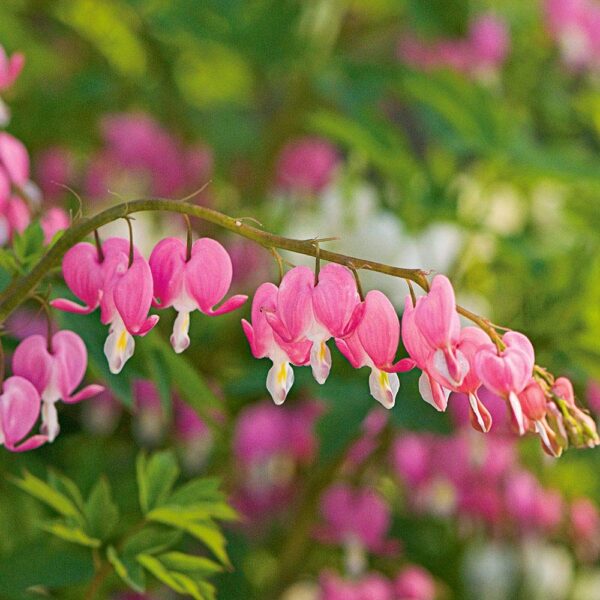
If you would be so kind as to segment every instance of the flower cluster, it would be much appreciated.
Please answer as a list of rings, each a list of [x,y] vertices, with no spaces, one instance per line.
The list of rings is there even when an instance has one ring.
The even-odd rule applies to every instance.
[[[60,330],[48,339],[40,335],[32,335],[23,340],[17,347],[12,358],[13,375],[3,382],[3,392],[0,396],[0,440],[9,451],[20,452],[36,448],[47,442],[53,442],[60,430],[56,407],[56,403],[61,400],[66,403],[76,403],[100,393],[104,388],[98,385],[90,385],[74,393],[83,379],[87,365],[87,351],[84,343],[80,337],[72,331]],[[40,432],[26,439],[40,417],[40,412],[42,420]]]
[[[331,354],[326,342],[333,337],[339,350],[356,369],[367,366],[371,369],[369,383],[372,396],[387,408],[393,407],[400,383],[397,373],[410,370],[416,365],[422,372],[418,385],[422,397],[439,411],[446,411],[450,392],[468,395],[473,428],[487,433],[492,425],[492,416],[477,393],[484,388],[503,398],[510,410],[515,429],[521,435],[529,431],[539,434],[546,452],[557,457],[568,444],[593,446],[599,443],[594,421],[576,406],[572,386],[566,378],[554,379],[536,366],[533,346],[525,335],[508,330],[501,338],[492,328],[488,333],[477,327],[462,327],[451,282],[441,274],[434,278],[428,294],[415,300],[410,294],[406,298],[402,326],[389,299],[380,291],[372,290],[361,300],[351,270],[336,264],[328,264],[316,276],[308,267],[295,267],[286,273],[279,287],[271,283],[262,284],[256,292],[252,306],[252,323],[242,321],[253,355],[258,358],[268,357],[273,363],[267,378],[267,387],[276,404],[283,403],[293,383],[293,371],[290,365],[303,366],[310,364],[315,381],[322,384],[326,381],[331,367]],[[404,345],[410,357],[395,361],[401,331]]]
[[[110,326],[104,349],[112,373],[119,373],[134,351],[135,345],[134,336],[145,336],[159,321],[158,315],[148,315],[151,306],[162,308],[174,307],[178,313],[171,338],[172,347],[179,353],[189,346],[188,332],[191,312],[197,309],[208,315],[218,315],[236,309],[246,300],[246,296],[234,296],[215,309],[228,291],[232,276],[231,260],[225,249],[215,240],[204,238],[197,240],[188,253],[184,242],[175,238],[167,238],[158,243],[147,261],[130,241],[120,238],[110,238],[97,247],[87,242],[76,244],[65,255],[63,262],[63,276],[72,293],[82,301],[82,305],[67,299],[56,299],[51,302],[52,306],[61,310],[87,315],[100,306],[102,324]]]

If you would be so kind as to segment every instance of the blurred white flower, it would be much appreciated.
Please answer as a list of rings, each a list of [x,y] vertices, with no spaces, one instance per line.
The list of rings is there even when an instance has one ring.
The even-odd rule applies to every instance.
[[[523,547],[523,576],[525,592],[523,596],[531,600],[567,600],[573,579],[573,560],[570,554],[565,548],[555,545],[548,544],[540,540],[531,539],[526,541]]]

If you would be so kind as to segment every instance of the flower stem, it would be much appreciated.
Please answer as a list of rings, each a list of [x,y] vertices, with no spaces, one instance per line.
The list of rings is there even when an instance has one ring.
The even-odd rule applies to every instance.
[[[98,228],[115,220],[137,212],[150,211],[165,211],[184,214],[207,221],[258,243],[268,249],[276,248],[315,257],[317,251],[313,240],[299,240],[287,238],[264,231],[248,224],[239,219],[235,219],[210,208],[166,199],[155,198],[136,200],[115,205],[91,217],[83,217],[75,222],[56,242],[32,270],[26,275],[15,280],[5,291],[0,298],[0,323],[4,321],[28,296],[51,269],[59,265],[67,250]],[[406,269],[319,249],[320,259],[359,269],[366,269],[413,281],[425,290],[429,288],[426,272],[419,269]]]

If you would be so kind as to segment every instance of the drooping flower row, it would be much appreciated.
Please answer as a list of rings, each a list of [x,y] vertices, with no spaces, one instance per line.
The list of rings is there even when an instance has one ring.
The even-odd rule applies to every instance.
[[[235,310],[248,298],[242,295],[233,296],[216,308],[229,290],[232,277],[231,259],[221,244],[209,238],[201,238],[194,243],[188,257],[185,243],[177,238],[166,238],[156,245],[148,262],[126,239],[109,237],[99,248],[87,242],[76,244],[65,255],[63,262],[63,276],[70,290],[84,305],[65,299],[55,299],[50,304],[57,309],[80,314],[88,314],[100,307],[101,323],[110,326],[104,349],[112,373],[119,373],[134,351],[135,345],[134,336],[145,336],[159,321],[158,315],[148,315],[151,306],[162,308],[174,307],[177,313],[170,342],[178,354],[189,346],[190,313],[197,310],[211,317]]]
[[[539,434],[546,451],[557,457],[568,444],[593,446],[599,443],[594,421],[576,406],[571,383],[565,378],[554,379],[549,374],[536,372],[534,348],[527,337],[511,330],[492,339],[479,327],[462,327],[457,309],[452,285],[446,277],[439,275],[434,278],[429,293],[413,301],[409,294],[406,299],[402,325],[389,299],[381,292],[372,289],[361,302],[351,270],[336,264],[328,264],[319,273],[317,278],[308,267],[295,267],[286,273],[279,287],[266,282],[257,289],[252,306],[252,323],[241,321],[255,358],[268,357],[273,363],[267,377],[267,387],[276,404],[283,403],[294,381],[292,366],[310,366],[317,382],[324,383],[331,368],[331,354],[326,342],[332,338],[340,351],[356,369],[367,366],[371,369],[369,384],[371,395],[387,408],[393,407],[400,384],[397,373],[417,367],[422,371],[418,386],[422,397],[439,411],[446,411],[450,392],[462,393],[468,395],[473,428],[488,432],[493,422],[490,413],[477,394],[483,386],[504,399],[510,411],[515,429],[521,435],[529,431]],[[400,333],[409,358],[396,359]]]

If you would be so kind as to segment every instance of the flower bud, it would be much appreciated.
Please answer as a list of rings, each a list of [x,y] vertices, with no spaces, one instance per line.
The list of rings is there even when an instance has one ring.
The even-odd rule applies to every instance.
[[[547,403],[545,394],[541,387],[536,381],[532,379],[518,396],[524,415],[529,419],[533,421],[539,421],[547,414]]]

